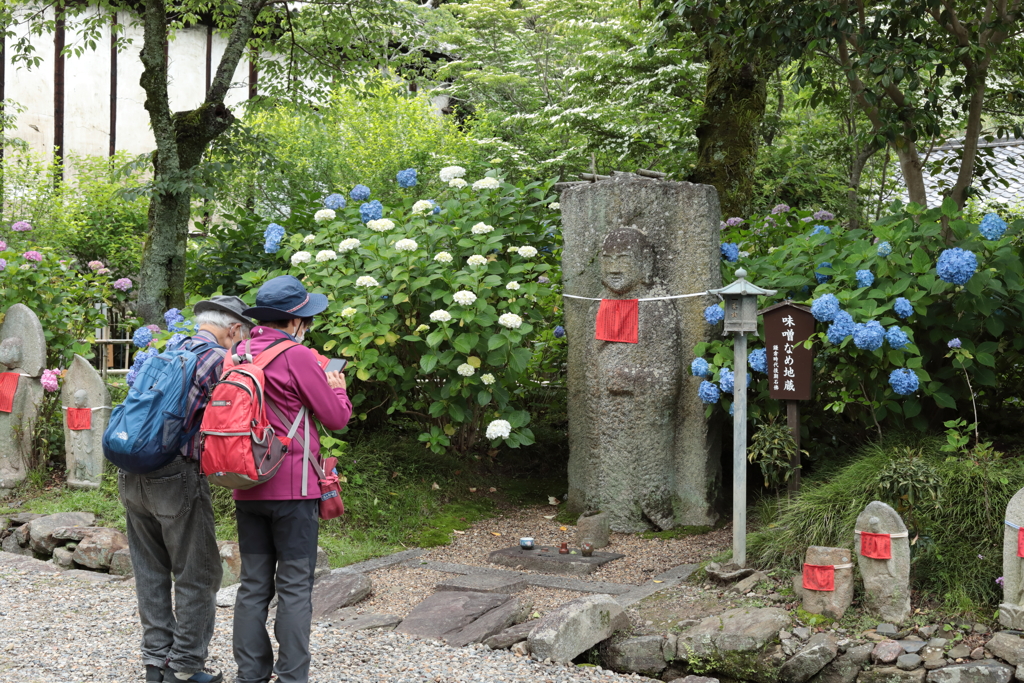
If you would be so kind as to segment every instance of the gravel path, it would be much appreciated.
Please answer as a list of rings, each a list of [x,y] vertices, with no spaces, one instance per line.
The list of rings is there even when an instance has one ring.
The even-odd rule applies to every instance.
[[[50,574],[0,569],[0,681],[7,683],[71,683],[143,680],[143,670],[139,648],[140,636],[133,583],[94,584]],[[592,667],[575,667],[545,664],[513,655],[507,650],[492,651],[482,647],[453,648],[431,641],[420,641],[392,632],[341,633],[324,622],[315,625],[312,638],[313,662],[310,683],[413,683],[500,682],[561,683],[638,680],[637,675],[625,676]],[[232,610],[220,608],[208,662],[226,671],[226,681],[232,681],[235,670],[230,648]]]

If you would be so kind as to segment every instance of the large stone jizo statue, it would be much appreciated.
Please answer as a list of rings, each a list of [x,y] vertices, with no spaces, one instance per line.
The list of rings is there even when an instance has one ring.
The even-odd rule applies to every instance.
[[[46,359],[45,336],[40,321],[31,309],[22,304],[15,304],[6,311],[0,333],[0,493],[17,485],[26,478],[31,456],[32,437],[44,393],[40,380]]]

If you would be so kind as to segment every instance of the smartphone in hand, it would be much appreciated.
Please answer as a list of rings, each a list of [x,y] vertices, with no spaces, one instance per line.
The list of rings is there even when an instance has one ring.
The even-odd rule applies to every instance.
[[[336,372],[340,372],[347,366],[347,360],[342,358],[337,358],[335,359],[331,359],[324,368],[325,373]]]

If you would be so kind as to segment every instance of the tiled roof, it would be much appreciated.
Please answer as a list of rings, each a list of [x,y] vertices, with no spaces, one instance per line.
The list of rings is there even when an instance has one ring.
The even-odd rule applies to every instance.
[[[990,167],[980,179],[976,174],[973,183],[979,197],[984,202],[996,202],[1012,206],[1024,203],[1024,139],[998,139],[991,142],[981,141],[979,145],[979,159]],[[943,196],[955,184],[958,162],[952,167],[943,162],[940,171],[936,172],[935,161],[955,161],[963,145],[962,140],[955,140],[936,148],[922,155],[925,166],[925,182],[928,207],[941,206]],[[906,190],[900,178],[900,193],[904,202],[908,201]]]

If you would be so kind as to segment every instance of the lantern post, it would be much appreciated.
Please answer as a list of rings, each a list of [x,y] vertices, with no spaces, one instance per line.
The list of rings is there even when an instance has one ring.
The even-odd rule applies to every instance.
[[[777,291],[760,288],[745,280],[747,273],[743,268],[736,270],[737,280],[725,287],[708,291],[719,296],[725,301],[724,335],[735,334],[734,353],[734,386],[733,423],[734,439],[733,462],[733,555],[732,562],[739,567],[745,566],[746,556],[746,475],[747,407],[746,402],[747,380],[747,333],[757,336],[758,324],[758,312],[757,297],[774,295]]]

